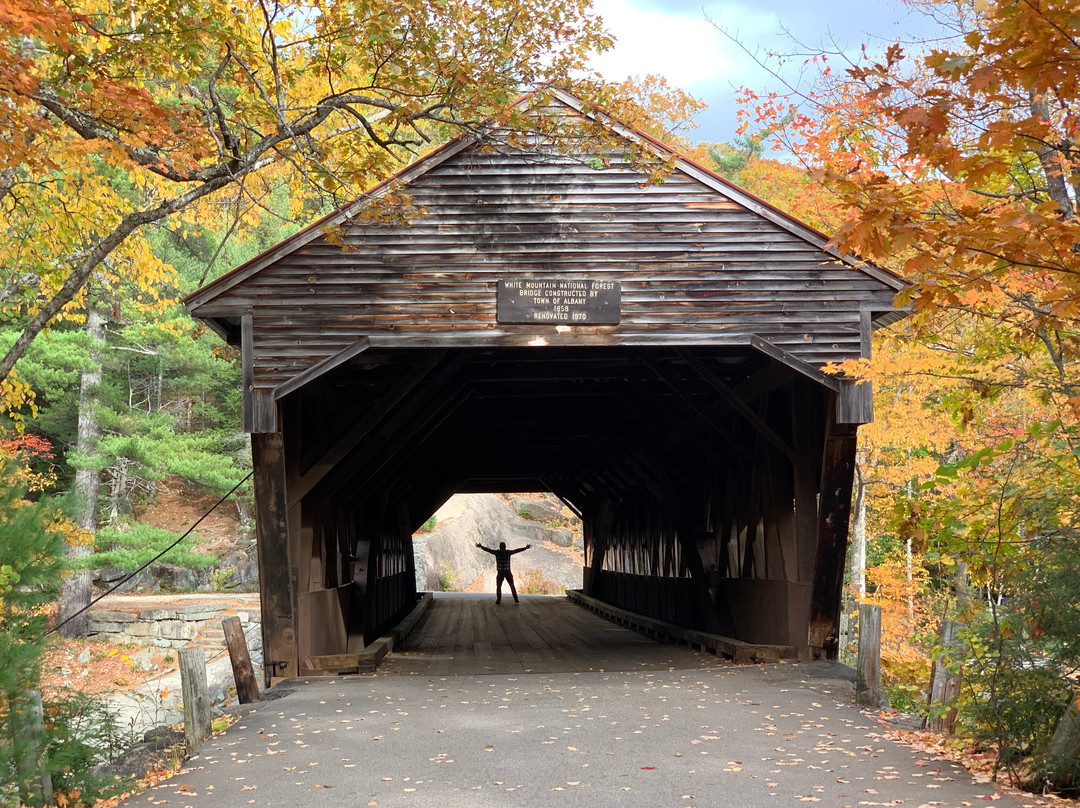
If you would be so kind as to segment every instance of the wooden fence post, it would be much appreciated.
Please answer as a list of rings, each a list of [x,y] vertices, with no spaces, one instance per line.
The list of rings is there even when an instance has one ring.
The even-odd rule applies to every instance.
[[[181,648],[179,654],[186,745],[188,753],[192,753],[210,736],[210,705],[204,652],[201,646]]]
[[[942,654],[933,662],[928,699],[928,706],[931,712],[924,721],[924,728],[933,732],[949,735],[953,734],[958,711],[952,706],[935,717],[931,717],[934,712],[935,705],[952,705],[959,694],[961,683],[960,677],[948,667],[942,659],[958,646],[957,638],[958,624],[951,620],[944,620],[942,624],[941,639]]]
[[[859,627],[858,656],[856,678],[856,703],[861,706],[877,708],[881,706],[883,701],[880,682],[881,607],[877,604],[861,603],[859,607]]]
[[[260,700],[260,696],[257,682],[252,665],[246,640],[239,617],[233,616],[222,619],[222,626],[230,657],[237,693],[237,697],[240,704],[245,704]]]
[[[40,690],[31,690],[11,705],[12,727],[14,739],[18,744],[15,763],[20,797],[28,805],[53,805],[53,792],[51,776],[47,769],[48,757],[46,748],[43,705]]]

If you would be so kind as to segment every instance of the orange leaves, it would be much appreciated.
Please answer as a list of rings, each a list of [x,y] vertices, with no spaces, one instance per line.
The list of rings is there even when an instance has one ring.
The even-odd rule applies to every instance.
[[[627,79],[615,88],[618,93],[632,100],[633,108],[620,109],[618,117],[623,123],[652,135],[678,148],[688,149],[690,144],[676,142],[680,139],[676,134],[674,143],[671,139],[673,134],[696,126],[692,117],[706,107],[700,99],[670,85],[665,77],[651,74],[646,76]]]
[[[86,17],[73,11],[68,5],[62,3],[44,2],[37,0],[6,0],[0,7],[0,30],[4,31],[6,38],[31,37],[67,53],[70,49],[72,36],[76,33],[76,24],[86,21]],[[0,42],[0,63],[16,55],[7,49],[7,42]]]
[[[909,106],[898,111],[895,117],[896,121],[906,128],[909,132],[908,139],[912,141],[914,133],[919,133],[920,138],[932,135],[943,135],[949,127],[949,109],[943,104],[935,104],[933,105],[917,105]]]
[[[1072,110],[1080,97],[1080,65],[1074,57],[1080,18],[1063,10],[1068,4],[1015,4],[1001,0],[982,5],[982,15],[958,41],[912,60],[894,45],[880,61],[852,65],[845,81],[823,74],[810,96],[814,114],[794,125],[783,124],[782,137],[802,160],[813,167],[853,214],[837,235],[839,247],[887,264],[900,265],[922,285],[918,305],[923,308],[990,304],[1000,306],[1012,290],[990,293],[986,284],[1013,285],[1013,278],[1002,278],[1011,267],[1068,288],[1061,301],[1034,290],[1025,317],[1032,329],[1073,318],[1074,277],[1080,276],[1080,222],[1069,214],[1077,206],[1064,187],[1080,183],[1080,165],[1068,150],[1078,125]],[[780,103],[758,104],[755,111],[769,123],[783,120]]]

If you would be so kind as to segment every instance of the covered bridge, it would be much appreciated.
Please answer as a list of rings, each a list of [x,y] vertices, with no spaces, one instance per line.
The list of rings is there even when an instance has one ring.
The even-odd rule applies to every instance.
[[[245,427],[252,437],[265,657],[279,675],[297,675],[311,656],[357,652],[416,603],[411,534],[455,492],[553,491],[583,519],[586,550],[583,590],[612,605],[747,642],[782,644],[810,657],[835,654],[858,423],[872,419],[870,389],[821,372],[824,363],[869,356],[871,330],[898,317],[892,303],[904,280],[831,251],[827,237],[640,134],[609,124],[628,145],[597,158],[543,147],[493,148],[470,136],[451,141],[359,200],[191,295],[188,308],[243,352]],[[627,158],[632,148],[648,148],[675,165],[665,182],[651,185]],[[414,211],[405,222],[363,217],[373,200],[405,191]],[[555,91],[548,103],[568,119],[585,114],[574,97]]]

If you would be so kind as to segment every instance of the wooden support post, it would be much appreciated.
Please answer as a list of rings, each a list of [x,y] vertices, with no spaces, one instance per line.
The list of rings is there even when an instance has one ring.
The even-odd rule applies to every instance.
[[[794,465],[794,503],[797,552],[797,581],[813,584],[817,556],[818,534],[818,500],[820,492],[820,477],[825,439],[827,404],[830,393],[800,379],[790,390],[791,429],[800,460]]]
[[[245,704],[258,701],[260,697],[258,685],[254,673],[246,640],[239,617],[233,616],[222,619],[222,626],[231,662],[237,693],[238,703]]]
[[[241,319],[242,400],[243,407],[242,426],[244,432],[251,433],[255,432],[254,376],[253,363],[254,352],[253,333],[253,319],[251,314],[244,314]]]
[[[856,452],[856,426],[831,423],[826,436],[818,508],[817,552],[811,597],[808,638],[811,654],[817,658],[837,659],[839,648],[839,625]]]
[[[689,534],[690,527],[684,527],[689,535],[676,535],[681,544],[682,556],[690,572],[691,583],[696,609],[701,620],[703,630],[712,633],[719,633],[721,629],[720,622],[715,605],[709,590],[709,578],[704,567],[694,534]]]
[[[587,590],[585,594],[594,597],[599,597],[600,579],[603,572],[604,561],[614,520],[614,505],[609,499],[605,499],[599,507],[592,508],[587,523],[590,532],[591,542],[591,554]]]
[[[188,754],[192,754],[211,734],[210,705],[204,652],[202,646],[191,646],[180,649],[179,656],[184,717],[184,728]]]
[[[384,492],[379,495],[374,511],[374,517],[367,527],[369,542],[364,599],[364,639],[365,647],[378,638],[379,606],[379,580],[378,571],[382,549],[382,535],[389,503],[388,493]]]
[[[295,634],[295,595],[292,571],[296,560],[290,557],[290,542],[285,483],[285,466],[282,433],[256,434],[251,436],[256,509],[256,523],[260,584],[265,682],[268,687],[273,676],[289,677],[298,675],[299,665]]]
[[[858,656],[856,676],[856,703],[861,706],[875,708],[882,706],[882,694],[880,683],[881,607],[877,604],[862,603],[859,607],[859,629]]]
[[[942,624],[940,646],[943,652],[934,662],[932,667],[928,700],[929,714],[924,721],[924,728],[933,732],[950,735],[954,732],[958,709],[952,706],[959,694],[961,682],[960,676],[948,666],[944,658],[958,647],[957,635],[959,626],[954,620],[944,620]]]
[[[53,792],[51,776],[48,770],[48,759],[45,739],[44,716],[41,693],[37,690],[31,690],[11,705],[12,729],[17,744],[15,764],[20,798],[25,804],[35,806],[53,804]]]

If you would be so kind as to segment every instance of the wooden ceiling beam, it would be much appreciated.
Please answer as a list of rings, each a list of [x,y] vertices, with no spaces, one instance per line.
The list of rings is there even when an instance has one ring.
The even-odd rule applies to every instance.
[[[366,496],[371,480],[388,476],[412,459],[428,437],[470,397],[470,384],[464,379],[450,392],[440,389],[436,392],[447,396],[439,405],[428,410],[420,406],[401,409],[377,429],[362,446],[354,447],[360,452],[342,459],[331,478],[321,485],[318,494],[325,499],[335,497],[341,489],[350,486],[355,490],[346,498],[350,501]],[[387,447],[396,447],[392,452]]]
[[[418,402],[426,403],[433,390],[438,390],[458,372],[461,362],[457,360],[445,361],[449,351],[442,350],[426,356],[387,389],[360,418],[344,429],[337,439],[324,440],[314,453],[317,458],[302,465],[301,475],[289,492],[290,501],[296,502],[303,498],[328,474],[375,428],[391,413],[398,414],[403,410],[402,405],[412,394],[411,403],[404,406],[411,411],[415,410]],[[430,379],[428,395],[420,398],[412,393],[436,367],[441,369]]]
[[[713,370],[686,349],[677,349],[678,355],[688,362],[707,384],[711,387],[763,436],[791,461],[793,465],[799,462],[797,454],[787,441],[777,434],[774,429],[726,385]]]

